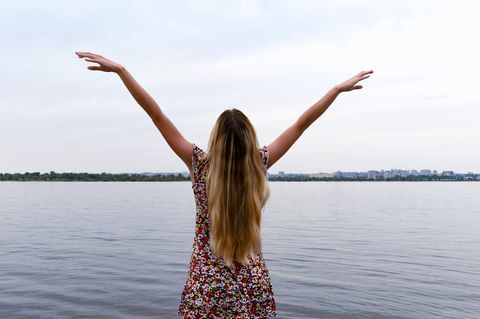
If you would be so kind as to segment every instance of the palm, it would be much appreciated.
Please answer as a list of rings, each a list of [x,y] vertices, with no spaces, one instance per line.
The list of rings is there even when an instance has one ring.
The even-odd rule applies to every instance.
[[[100,65],[92,66],[88,66],[88,69],[91,70],[107,72],[117,72],[121,67],[120,65],[100,55],[87,52],[76,52],[79,58],[85,58],[85,61],[97,63]]]

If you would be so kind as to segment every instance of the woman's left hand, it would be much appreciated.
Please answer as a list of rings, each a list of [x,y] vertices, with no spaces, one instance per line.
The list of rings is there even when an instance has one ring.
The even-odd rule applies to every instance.
[[[97,63],[100,65],[98,66],[88,66],[88,69],[91,70],[107,72],[114,72],[118,73],[123,67],[119,64],[112,61],[100,55],[88,52],[75,52],[78,56],[80,58],[86,58],[85,61]]]

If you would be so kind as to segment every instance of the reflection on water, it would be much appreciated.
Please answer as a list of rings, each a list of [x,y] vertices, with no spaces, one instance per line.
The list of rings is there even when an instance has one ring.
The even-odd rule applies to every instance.
[[[271,183],[271,197],[264,214],[262,230],[264,253],[270,270],[280,318],[478,318],[480,304],[480,183],[367,182],[282,183]],[[176,318],[176,311],[187,273],[194,232],[194,200],[189,182],[153,183],[30,183],[2,182],[0,189],[0,318]]]

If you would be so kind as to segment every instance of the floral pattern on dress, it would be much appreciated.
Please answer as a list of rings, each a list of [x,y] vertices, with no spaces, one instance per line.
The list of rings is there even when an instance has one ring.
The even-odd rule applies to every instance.
[[[230,268],[226,265],[222,257],[217,257],[211,250],[209,244],[209,226],[206,191],[206,172],[209,164],[205,159],[206,153],[196,145],[192,143],[192,188],[195,196],[196,208],[196,226],[193,247],[187,279],[181,297],[178,314],[187,318],[207,318],[211,319],[230,318],[266,318],[276,316],[276,306],[268,269],[261,251],[257,252],[253,258],[249,257],[252,265],[243,265],[234,261],[234,267]],[[265,175],[268,168],[268,148],[264,145],[259,151],[259,158],[262,162]]]

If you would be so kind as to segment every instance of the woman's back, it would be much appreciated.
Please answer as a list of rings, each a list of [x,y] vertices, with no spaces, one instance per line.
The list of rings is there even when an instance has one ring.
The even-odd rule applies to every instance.
[[[206,174],[209,166],[204,151],[193,143],[192,156],[192,184],[196,205],[196,227],[193,248],[188,275],[181,298],[178,314],[188,318],[264,318],[275,315],[276,306],[268,269],[261,251],[256,252],[255,258],[249,257],[251,265],[245,265],[235,262],[232,268],[228,267],[222,257],[217,257],[210,248],[210,235],[206,186]],[[269,149],[265,146],[259,150],[259,159],[262,163],[265,175],[268,167]]]

